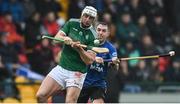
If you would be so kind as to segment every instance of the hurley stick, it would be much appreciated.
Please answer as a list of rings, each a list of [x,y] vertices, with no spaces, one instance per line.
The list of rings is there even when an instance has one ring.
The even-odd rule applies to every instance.
[[[79,45],[84,48],[86,48],[92,50],[97,53],[108,53],[109,51],[110,50],[106,48],[96,47],[88,46],[83,44]],[[60,42],[64,42],[64,40],[60,38],[55,38],[50,36],[44,35],[42,37],[43,40],[45,38],[53,40]]]

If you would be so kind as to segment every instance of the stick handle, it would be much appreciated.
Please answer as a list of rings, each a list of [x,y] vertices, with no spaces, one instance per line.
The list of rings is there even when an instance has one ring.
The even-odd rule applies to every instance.
[[[49,36],[43,35],[42,38],[44,39],[45,38],[57,41],[62,42],[64,42],[64,40],[60,38],[56,38]],[[87,48],[87,45],[81,44],[81,47],[86,48]]]
[[[159,58],[159,55],[155,55],[151,56],[147,56],[135,57],[121,58],[119,58],[120,61],[124,61],[133,60],[137,60],[146,59]],[[111,62],[113,60],[111,59],[106,59],[103,61],[107,62]]]
[[[120,58],[121,61],[132,60],[139,59],[137,60],[144,59],[150,59],[154,58],[167,57],[171,55],[169,54],[164,54],[160,55],[156,55],[148,56],[134,57],[124,58]]]
[[[106,53],[110,51],[106,48],[101,48],[89,46],[83,44],[79,44],[82,46],[80,47],[86,48],[92,50],[97,53]],[[63,39],[51,37],[52,36],[43,35],[42,38],[45,38],[57,41],[61,42],[65,42],[64,41]]]
[[[163,57],[172,56],[169,54],[161,54],[163,55],[159,55],[159,57]]]
[[[64,42],[64,40],[59,38],[55,38],[50,36],[43,35],[42,38],[43,40],[45,38],[57,41],[62,42]]]
[[[152,56],[147,56],[135,57],[124,58],[120,58],[120,61],[133,60],[139,59],[137,60],[144,59],[148,59],[155,58],[159,58],[159,55],[154,55]]]

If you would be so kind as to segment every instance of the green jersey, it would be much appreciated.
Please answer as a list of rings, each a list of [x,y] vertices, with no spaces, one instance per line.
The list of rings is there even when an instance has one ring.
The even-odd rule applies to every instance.
[[[81,26],[80,19],[70,19],[63,27],[61,30],[66,34],[66,36],[70,37],[73,41],[79,41],[83,44],[90,46],[94,46],[94,41],[97,37],[97,35],[94,28],[92,26],[88,28],[82,28]],[[68,70],[73,71],[78,71],[83,73],[87,72],[87,66],[81,59],[79,54],[75,49],[68,45],[64,45],[63,48],[60,60],[59,65]]]

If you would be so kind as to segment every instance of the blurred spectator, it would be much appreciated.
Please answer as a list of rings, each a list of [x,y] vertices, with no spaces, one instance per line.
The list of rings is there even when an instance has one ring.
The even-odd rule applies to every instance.
[[[85,7],[85,3],[84,0],[70,0],[69,6],[67,7],[69,7],[68,14],[68,18],[79,18],[79,17],[81,14],[82,9]]]
[[[124,41],[134,41],[134,42],[138,40],[139,38],[139,30],[137,26],[133,23],[130,15],[128,12],[125,12],[120,18],[120,19],[117,24],[116,27],[117,25],[117,37],[120,41],[122,44],[126,42]]]
[[[135,81],[140,82],[144,82],[149,81],[150,75],[151,66],[149,66],[145,63],[147,62],[143,60],[140,60],[138,64],[138,65],[135,70],[136,70],[136,76]]]
[[[4,31],[3,30],[3,28],[4,16],[1,16],[0,14],[0,32]]]
[[[133,42],[128,41],[126,44],[125,51],[124,55],[125,54],[124,56],[131,57],[136,57],[140,56],[140,53],[139,49],[137,49],[135,45],[134,46]],[[132,67],[136,66],[139,61],[140,60],[129,60],[128,63],[130,67]]]
[[[3,13],[8,12],[12,13],[12,15],[13,21],[17,23],[25,21],[24,20],[24,16],[25,16],[23,7],[21,3],[22,2],[20,2],[17,0],[5,0],[7,1],[3,0],[5,1],[2,1],[1,7],[2,5],[1,12]]]
[[[102,13],[105,7],[104,6],[104,0],[85,0],[85,4],[91,6],[95,7],[97,9],[98,13]]]
[[[34,13],[36,9],[35,6],[34,2],[31,1],[33,0],[22,0],[22,4],[24,12],[25,16],[24,14],[26,20],[27,19],[33,14],[31,13]]]
[[[175,19],[177,15],[177,12],[175,15],[172,13],[175,13],[173,9],[175,7],[176,8],[174,4],[174,1],[176,0],[174,0],[170,2],[168,1],[170,0],[163,0],[163,5],[164,13],[164,17],[167,22],[167,23],[171,28],[172,26],[173,31],[176,31],[176,27],[175,29],[176,25],[176,21],[175,23],[176,20]]]
[[[140,84],[134,84],[132,83],[126,84],[124,89],[126,92],[137,93],[141,91],[141,92],[143,91],[147,91],[152,90],[152,86],[148,86],[150,85],[147,83],[151,82],[155,83],[157,82],[161,82],[163,79],[160,72],[159,73],[158,66],[158,61],[156,58],[154,61],[153,59],[149,65],[146,61],[147,60],[140,60],[140,61],[137,67],[135,67],[134,79],[131,79],[130,82],[142,83]],[[141,85],[142,84],[144,85]],[[146,85],[147,84],[149,85]]]
[[[141,17],[140,15],[137,21],[137,24],[140,32],[140,36],[142,36],[146,34],[149,34],[150,32],[150,31],[147,25],[147,17],[145,15],[141,15]]]
[[[8,38],[8,40],[7,41],[12,44],[17,43],[21,43],[25,40],[23,38],[17,31],[16,25],[14,23],[12,19],[13,19],[11,13],[7,12],[3,15],[3,16],[0,21],[0,24],[2,28],[1,27],[1,31],[8,32],[9,33]]]
[[[7,11],[7,5],[6,7],[7,3],[7,0],[0,0],[0,14],[3,14],[3,12]]]
[[[120,52],[121,56],[126,57],[136,57],[140,56],[140,52],[136,47],[135,49],[135,45],[131,42],[129,41],[125,44],[127,45],[123,48],[120,48]],[[135,74],[134,74],[135,72],[136,74],[135,69],[138,64],[139,60],[129,60],[128,62],[128,66],[129,78],[127,79],[132,80],[133,80],[135,76]]]
[[[12,76],[14,72],[14,69],[18,68],[17,67],[18,59],[18,55],[17,51],[14,46],[13,44],[10,44],[7,42],[8,36],[10,34],[6,33],[1,33],[0,40],[1,38],[0,43],[0,52],[1,60],[4,65],[8,70],[11,74]]]
[[[84,0],[85,5],[92,6],[96,8],[97,10],[96,5],[97,1],[95,0]],[[101,2],[102,2],[102,0],[98,0]]]
[[[128,65],[127,61],[123,61],[120,63],[121,69],[121,70],[124,74],[124,76],[122,78],[124,77],[124,81],[125,85],[124,86],[123,91],[130,93],[134,93],[139,92],[141,91],[141,87],[138,85],[130,84],[132,83],[130,82],[135,82],[136,78],[136,73],[132,74],[132,68],[131,70],[127,69],[129,68]],[[128,83],[129,81],[130,83]]]
[[[171,31],[170,29],[165,22],[163,17],[162,15],[158,13],[159,14],[157,14],[153,17],[153,21],[151,25],[149,26],[151,35],[153,40],[155,43],[157,45],[162,46],[160,47],[165,48],[166,45],[167,47],[167,43],[168,45],[170,41],[168,37],[171,36]]]
[[[127,1],[128,0],[116,0],[115,5],[117,11],[117,15],[120,17],[124,12],[130,12],[130,7]]]
[[[155,55],[160,53],[157,46],[156,45],[152,40],[150,35],[146,34],[147,35],[143,35],[141,41],[140,46],[139,46],[141,51],[141,55],[143,56],[148,55]],[[158,60],[154,61],[154,59],[149,59],[145,61],[146,63],[146,67],[150,68],[152,70],[149,72],[153,72],[153,70],[158,70],[158,74],[159,73],[162,71],[166,70],[166,65],[168,65],[168,63],[166,63],[167,62],[169,61],[165,58],[161,58]],[[153,63],[156,62],[159,64],[157,65],[155,66],[157,67],[153,67],[152,63]],[[165,62],[165,64],[163,63]]]
[[[170,82],[174,81],[172,82],[180,81],[180,59],[175,59],[172,63],[172,67],[169,67],[168,70],[167,70],[163,73],[164,79],[164,81],[168,81],[166,82],[172,81]]]
[[[112,21],[112,17],[110,13],[106,12],[105,12],[102,17],[104,22],[108,24],[110,33],[109,39],[108,40],[112,41],[110,42],[115,42],[116,31],[116,27],[114,23]]]
[[[180,32],[176,32],[178,33],[174,33],[172,36],[172,42],[173,50],[177,51],[176,52],[176,57],[179,58],[180,58],[180,47],[179,49],[180,45]]]
[[[117,12],[113,1],[111,0],[107,0],[103,1],[105,2],[105,10],[103,10],[112,14],[110,15],[115,14],[117,13],[115,12]]]
[[[10,73],[5,67],[5,66],[2,62],[1,55],[0,58],[0,78],[1,82],[5,82],[4,83],[8,82],[12,82],[12,78],[11,80],[12,77]],[[12,92],[12,87],[9,85],[4,85],[6,84],[0,86],[0,98],[4,98],[6,96],[11,94]],[[9,88],[11,89],[6,89]],[[8,90],[10,91],[7,91]]]
[[[159,58],[158,62],[159,60],[159,67],[158,68],[160,73],[162,73],[166,70],[167,70],[170,65],[170,59],[167,57],[161,57],[163,58]]]
[[[63,19],[65,23],[65,19],[66,21],[68,17],[68,12],[69,6],[68,8],[70,0],[56,0],[56,1],[60,6],[61,4],[61,9],[62,10],[58,11],[58,13],[57,17],[61,19],[62,21]]]
[[[0,79],[1,81],[6,79],[7,78],[11,77],[11,76],[8,70],[7,70],[2,62],[1,55],[0,58]]]
[[[31,16],[26,22],[25,31],[24,29],[25,41],[26,47],[27,49],[31,49],[35,47],[39,42],[41,38],[41,34],[40,29],[42,24],[41,23],[40,15],[39,12],[34,12]]]
[[[175,31],[180,31],[180,18],[179,20],[180,16],[180,10],[179,12],[180,8],[180,1],[178,0],[173,0],[173,8],[172,13],[173,13],[172,17],[174,17],[171,19],[174,19],[175,29]]]
[[[104,0],[104,5],[105,9],[104,7],[104,12],[107,12],[111,14],[112,18],[114,18],[116,21],[117,15],[117,10],[115,5],[113,1],[114,0]],[[114,23],[114,20],[113,21]]]
[[[41,33],[45,34],[49,34],[49,35],[53,36],[57,33],[60,28],[60,27],[57,22],[56,19],[54,12],[51,11],[47,13],[43,22],[43,24],[41,28]]]
[[[148,23],[151,23],[153,19],[152,19],[155,14],[158,13],[162,13],[163,15],[164,11],[163,8],[163,4],[161,0],[143,0],[142,4],[145,11],[146,12],[144,12],[147,17]]]
[[[136,69],[135,74],[136,72],[135,76],[134,81],[139,82],[145,82],[149,81],[154,82],[163,80],[162,79],[161,74],[159,69],[158,71],[159,63],[158,65],[158,60],[156,59],[151,61],[150,60],[150,65],[147,60],[140,60],[137,67],[136,66],[135,71]]]
[[[144,14],[144,11],[141,5],[140,0],[130,0],[130,11],[132,18],[133,21],[136,22],[137,22],[139,17],[140,17],[140,15]]]
[[[16,67],[17,69],[18,63],[18,58],[16,50],[15,50],[13,45],[8,43],[7,40],[9,34],[4,32],[1,32],[0,35],[0,62],[2,70],[0,70],[4,73],[1,77],[1,78],[5,78],[5,79],[1,81],[7,83],[11,83],[12,84],[5,84],[4,87],[4,92],[6,96],[15,96],[16,92],[15,94],[15,90],[13,86],[13,78]]]
[[[32,71],[31,69],[31,65],[30,65],[28,60],[25,54],[26,53],[21,53],[19,54],[18,55],[18,65],[15,72],[15,76],[22,76],[28,79],[33,81],[37,80],[41,80],[41,82],[44,78],[45,77],[37,73]]]
[[[142,36],[139,47],[140,51],[141,51],[141,55],[145,56],[146,55],[152,55],[160,53],[159,52],[157,48],[157,47],[152,40],[151,36],[147,34],[146,34]]]
[[[29,56],[29,60],[32,66],[32,69],[33,71],[38,73],[42,75],[47,75],[47,74],[53,66],[54,64],[54,59],[51,45],[49,40],[47,39],[43,39],[40,44],[36,46],[36,47],[33,51],[33,53]]]
[[[33,0],[33,1],[35,4],[35,6],[38,12],[41,12],[39,13],[43,16],[45,16],[48,12],[53,11],[57,17],[57,13],[62,10],[62,8],[60,4],[55,0]]]
[[[5,73],[6,76],[8,72],[9,73],[8,76],[10,76],[11,79],[8,80],[13,81],[14,76],[18,75],[22,75],[22,70],[24,74],[26,72],[27,77],[31,79],[41,79],[42,81],[42,76],[38,75],[30,70],[31,67],[30,66],[28,62],[27,58],[23,52],[23,50],[17,52],[16,47],[12,44],[8,43],[7,40],[9,34],[4,32],[1,32],[0,37],[1,41],[0,39],[0,54],[1,62],[0,66],[6,69],[7,73]]]
[[[155,59],[153,60],[152,60],[150,65],[152,66],[151,69],[150,73],[151,71],[150,76],[150,81],[155,82],[162,82],[163,81],[163,77],[161,75],[159,68],[159,60]]]

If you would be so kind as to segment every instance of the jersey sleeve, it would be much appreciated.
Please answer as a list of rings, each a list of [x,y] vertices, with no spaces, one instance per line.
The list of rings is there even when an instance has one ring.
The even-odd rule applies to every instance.
[[[62,30],[65,34],[67,36],[70,30],[70,21],[67,21],[63,27],[62,26],[61,32]]]
[[[115,47],[111,45],[110,44],[109,50],[110,58],[117,57],[117,51]]]

